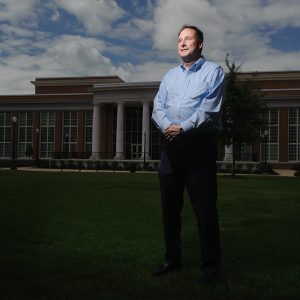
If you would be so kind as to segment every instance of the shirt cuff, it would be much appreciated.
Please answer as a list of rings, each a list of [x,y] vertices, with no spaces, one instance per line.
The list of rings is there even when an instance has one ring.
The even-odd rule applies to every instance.
[[[186,132],[194,128],[194,124],[191,122],[187,120],[185,121],[180,124],[184,132]]]
[[[161,131],[164,133],[166,128],[170,126],[172,124],[169,120],[165,119],[162,121],[161,127]]]

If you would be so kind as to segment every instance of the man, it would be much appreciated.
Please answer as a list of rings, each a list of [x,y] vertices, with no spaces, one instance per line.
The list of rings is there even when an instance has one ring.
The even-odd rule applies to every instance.
[[[197,27],[185,25],[181,29],[178,35],[178,54],[182,60],[182,64],[170,70],[163,79],[158,92],[154,100],[152,118],[157,127],[162,131],[163,143],[159,173],[165,242],[165,261],[151,273],[156,277],[181,268],[181,240],[180,236],[181,224],[181,213],[183,206],[183,194],[186,187],[196,217],[201,248],[202,263],[201,268],[202,273],[200,283],[212,282],[217,276],[220,266],[220,255],[219,224],[216,203],[217,199],[216,160],[217,148],[214,136],[221,128],[221,108],[223,99],[224,73],[221,67],[211,62],[206,61],[202,55],[203,39],[203,34]]]

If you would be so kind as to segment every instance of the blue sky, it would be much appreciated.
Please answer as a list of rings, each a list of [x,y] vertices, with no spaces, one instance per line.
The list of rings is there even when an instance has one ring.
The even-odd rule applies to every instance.
[[[183,24],[194,24],[203,30],[205,41],[203,53],[208,60],[212,60],[225,67],[224,61],[227,53],[238,64],[242,64],[242,71],[249,71],[300,70],[300,0],[184,0],[178,1],[170,0],[0,0],[0,94],[26,94],[35,92],[30,82],[38,77],[89,76],[119,75],[124,81],[160,81],[167,70],[180,62],[176,52],[177,32]]]

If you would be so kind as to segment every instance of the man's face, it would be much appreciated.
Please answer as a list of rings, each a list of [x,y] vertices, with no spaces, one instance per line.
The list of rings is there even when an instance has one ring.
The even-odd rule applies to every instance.
[[[187,62],[192,62],[198,59],[200,55],[201,51],[198,50],[202,48],[202,42],[200,43],[197,39],[197,35],[195,30],[188,28],[184,28],[186,29],[182,30],[178,37],[178,54],[184,62],[189,63]]]

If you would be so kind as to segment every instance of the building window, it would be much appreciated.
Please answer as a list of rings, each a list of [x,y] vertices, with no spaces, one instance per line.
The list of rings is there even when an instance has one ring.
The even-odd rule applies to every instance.
[[[300,159],[300,108],[289,108],[288,121],[288,160],[291,161],[299,161]]]
[[[93,119],[93,111],[86,111],[85,114],[85,155],[86,157],[90,157],[92,154],[92,137]]]
[[[279,115],[279,111],[275,108],[265,110],[262,116],[264,125],[261,128],[261,137],[260,146],[261,160],[272,161],[278,161],[278,151],[279,147],[278,142]]]
[[[11,144],[12,126],[12,117],[11,113],[5,112],[0,112],[0,157],[3,158],[10,158],[11,156]]]
[[[52,157],[52,153],[54,152],[55,136],[55,112],[51,111],[44,111],[40,113],[40,123],[41,129],[40,138],[41,142],[40,149],[40,157],[43,158],[48,158]]]
[[[243,143],[240,147],[240,160],[243,161],[251,161],[252,159],[252,146],[248,144]]]
[[[143,150],[142,141],[143,135],[142,130],[143,106],[126,106],[124,114],[125,122],[124,136],[125,156],[126,159],[140,159],[143,157],[142,148]],[[149,157],[152,159],[160,159],[161,139],[161,135],[159,130],[154,126],[153,122],[149,118],[150,126],[149,149]],[[114,107],[113,116],[113,149],[116,149],[116,137],[117,115],[117,107]],[[113,156],[116,154],[114,150]],[[152,109],[149,110],[152,111]]]
[[[66,158],[76,158],[77,152],[78,127],[78,116],[77,112],[71,111],[65,111],[63,115],[63,151],[65,155]]]
[[[125,159],[140,159],[142,156],[142,122],[143,112],[141,106],[125,106],[125,132],[124,136],[125,148]]]
[[[31,112],[20,112],[19,115],[19,123],[18,121],[19,126],[18,131],[19,129],[18,148],[18,157],[22,158],[31,157],[33,153],[33,149],[32,144],[33,143],[32,139],[33,119],[33,113]]]
[[[125,159],[141,159],[143,154],[142,151],[142,119],[143,113],[142,106],[126,106],[124,109],[124,147],[124,152]],[[116,146],[116,140],[117,118],[117,107],[114,107],[113,114],[113,150],[114,148],[113,158],[116,154],[115,152]]]

